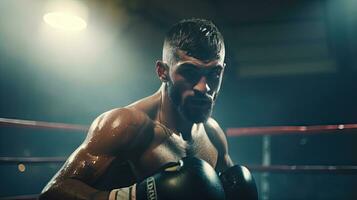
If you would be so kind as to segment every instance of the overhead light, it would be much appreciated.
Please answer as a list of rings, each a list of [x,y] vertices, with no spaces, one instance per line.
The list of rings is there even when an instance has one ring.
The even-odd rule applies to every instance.
[[[43,17],[43,19],[46,23],[52,27],[60,30],[69,31],[79,31],[85,29],[87,25],[86,21],[80,17],[70,13],[64,12],[49,12],[51,13],[46,13]]]

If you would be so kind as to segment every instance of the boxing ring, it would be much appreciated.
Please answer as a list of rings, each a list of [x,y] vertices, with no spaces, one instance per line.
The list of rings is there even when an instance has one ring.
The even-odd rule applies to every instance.
[[[357,124],[342,124],[338,125],[327,125],[305,126],[285,126],[265,127],[243,128],[229,128],[226,132],[228,137],[257,136],[262,138],[262,165],[246,165],[252,172],[261,174],[261,178],[258,183],[260,186],[260,191],[259,195],[261,199],[265,200],[269,199],[269,175],[275,173],[284,173],[288,174],[299,173],[307,174],[311,173],[330,174],[348,174],[357,174],[357,166],[353,165],[271,165],[271,138],[278,135],[281,136],[295,134],[301,135],[324,134],[353,134],[357,133]],[[72,124],[25,120],[4,118],[0,118],[0,127],[15,127],[29,129],[36,129],[55,130],[75,132],[80,133],[84,133],[88,130],[89,126]],[[0,165],[17,165],[17,167],[20,172],[24,172],[27,165],[31,165],[37,163],[49,164],[54,163],[61,164],[66,161],[66,157],[0,157]],[[37,198],[39,194],[26,194],[28,195],[0,197],[0,200],[21,199],[31,200]]]

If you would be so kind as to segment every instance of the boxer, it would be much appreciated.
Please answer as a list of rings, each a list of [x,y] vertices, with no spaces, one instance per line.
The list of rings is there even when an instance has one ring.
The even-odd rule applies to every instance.
[[[162,84],[158,91],[125,107],[113,109],[104,113],[94,120],[83,143],[75,150],[62,167],[42,191],[39,199],[106,199],[116,200],[121,199],[197,199],[196,193],[201,195],[199,199],[257,199],[257,192],[253,177],[246,168],[239,166],[234,166],[228,152],[226,136],[220,126],[211,116],[212,110],[220,89],[225,68],[225,49],[223,36],[212,22],[202,19],[190,19],[177,22],[167,33],[164,40],[162,59],[156,62],[156,73]]]

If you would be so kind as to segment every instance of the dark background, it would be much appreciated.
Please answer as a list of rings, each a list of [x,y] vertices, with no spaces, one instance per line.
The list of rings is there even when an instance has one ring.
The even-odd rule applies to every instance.
[[[124,106],[156,91],[160,84],[154,73],[155,61],[160,59],[163,39],[166,30],[174,23],[183,18],[200,17],[213,20],[225,36],[227,68],[221,92],[213,115],[223,128],[292,125],[320,125],[357,123],[357,79],[357,0],[254,0],[250,1],[236,0],[221,1],[215,0],[175,0],[171,1],[153,0],[96,0],[82,1],[88,10],[87,29],[77,33],[69,33],[53,30],[43,22],[42,17],[49,1],[38,1],[2,0],[0,4],[0,88],[1,95],[0,117],[89,125],[96,116],[112,108]],[[343,134],[289,135],[271,137],[271,164],[298,165],[357,165],[356,135],[352,132]],[[264,199],[356,199],[357,175],[328,173],[312,174],[296,174],[277,173],[269,175],[270,192]],[[0,127],[0,157],[13,156],[68,156],[83,140],[85,133],[5,127]],[[0,196],[38,193],[59,168],[61,164],[26,164],[26,172],[20,173],[16,164],[2,164],[0,168]],[[262,163],[262,136],[257,136],[229,137],[230,153],[235,162],[246,165]],[[260,189],[261,173],[254,173]]]

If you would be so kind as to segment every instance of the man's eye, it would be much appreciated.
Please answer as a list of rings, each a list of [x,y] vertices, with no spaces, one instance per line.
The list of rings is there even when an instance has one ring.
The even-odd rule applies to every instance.
[[[196,79],[199,75],[199,73],[195,70],[184,70],[182,73],[183,76],[188,79]]]

